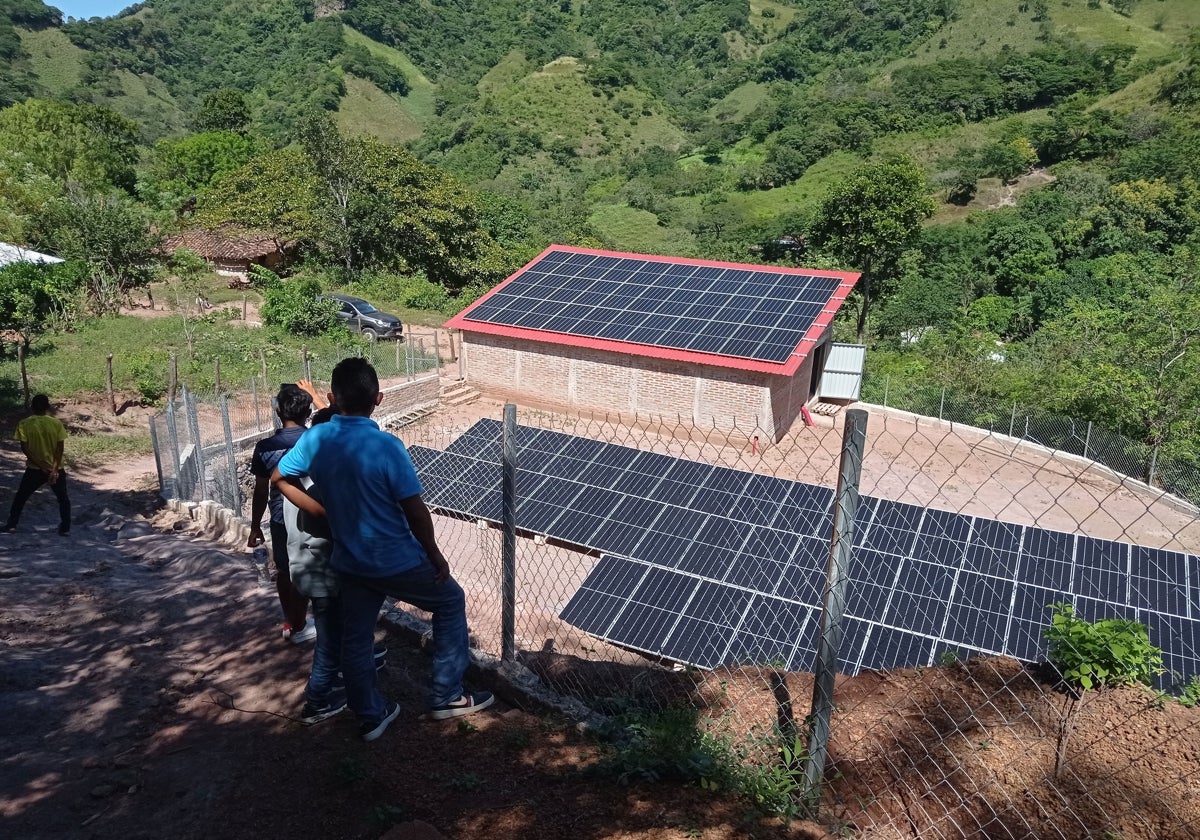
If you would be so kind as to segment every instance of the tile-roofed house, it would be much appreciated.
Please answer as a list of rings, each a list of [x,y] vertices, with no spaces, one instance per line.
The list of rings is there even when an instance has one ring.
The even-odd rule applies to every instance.
[[[194,252],[211,265],[217,273],[225,276],[246,277],[252,264],[273,268],[287,261],[292,243],[281,243],[278,239],[263,234],[227,228],[208,230],[197,228],[170,235],[163,241],[162,250],[169,254],[180,248],[186,248]]]

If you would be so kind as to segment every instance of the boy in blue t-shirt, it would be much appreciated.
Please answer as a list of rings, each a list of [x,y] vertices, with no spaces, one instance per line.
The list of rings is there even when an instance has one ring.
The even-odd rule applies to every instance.
[[[342,411],[329,422],[309,430],[281,460],[271,476],[275,486],[304,512],[327,516],[334,543],[330,566],[340,575],[342,616],[342,666],[349,706],[359,718],[362,738],[370,742],[379,737],[399,714],[399,705],[383,699],[377,687],[373,656],[375,624],[385,597],[391,597],[432,613],[434,651],[431,719],[445,719],[470,714],[490,706],[494,698],[489,692],[465,693],[461,681],[470,657],[464,591],[451,576],[448,564],[436,542],[432,518],[421,497],[422,488],[403,442],[379,429],[369,416],[382,399],[375,370],[365,359],[351,358],[338,363],[331,376],[331,400]],[[320,487],[324,505],[311,498],[292,480],[307,475]]]

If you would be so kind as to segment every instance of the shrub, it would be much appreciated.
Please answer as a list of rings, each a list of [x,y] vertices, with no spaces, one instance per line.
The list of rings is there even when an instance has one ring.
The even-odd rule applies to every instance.
[[[142,399],[150,403],[155,403],[165,396],[168,384],[169,355],[160,351],[141,350],[128,356],[126,362],[135,387]]]
[[[1127,619],[1106,619],[1090,622],[1076,615],[1072,605],[1065,603],[1051,604],[1052,622],[1045,632],[1049,647],[1049,658],[1067,683],[1085,690],[1109,686],[1131,685],[1136,683],[1149,684],[1154,676],[1163,672],[1162,651],[1151,644],[1146,625]]]
[[[340,309],[336,301],[318,299],[321,291],[319,282],[313,278],[297,279],[266,286],[264,293],[264,302],[260,311],[264,324],[279,327],[295,335],[316,335],[324,333],[338,326],[335,313]]]

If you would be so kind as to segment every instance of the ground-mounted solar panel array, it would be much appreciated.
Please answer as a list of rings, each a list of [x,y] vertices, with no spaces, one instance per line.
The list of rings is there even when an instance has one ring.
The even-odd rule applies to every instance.
[[[562,610],[561,619],[594,636],[631,649],[703,668],[739,663],[771,663],[793,670],[812,670],[828,560],[833,490],[824,487],[653,453],[548,430],[518,427],[517,528],[601,554],[600,560]],[[997,653],[1032,662],[1045,657],[1043,631],[1050,618],[1048,605],[1066,600],[1086,619],[1121,617],[1146,623],[1153,643],[1163,649],[1166,672],[1160,683],[1200,674],[1200,557],[862,496],[858,511],[840,666],[842,672],[933,664],[949,651],[960,657]],[[442,451],[417,447],[410,449],[432,508],[497,522],[501,513],[501,424],[482,419]]]
[[[830,318],[853,284],[853,276],[835,276],[767,266],[752,267],[590,252],[552,247],[460,316],[465,326],[485,324],[781,364],[787,362],[824,313]]]

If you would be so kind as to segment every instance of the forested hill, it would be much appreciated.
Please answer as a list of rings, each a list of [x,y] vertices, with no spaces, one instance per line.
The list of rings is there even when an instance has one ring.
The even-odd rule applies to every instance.
[[[839,333],[870,343],[869,367],[911,389],[949,387],[964,399],[1022,400],[1094,421],[1190,459],[1200,448],[1200,237],[1200,4],[1193,0],[508,0],[150,0],[109,19],[71,22],[36,0],[0,0],[0,236],[47,249],[80,241],[60,203],[80,208],[79,190],[125,204],[167,228],[185,203],[203,223],[235,221],[293,235],[306,244],[307,265],[331,284],[379,271],[437,279],[446,294],[479,289],[552,241],[743,261],[787,260],[866,271]],[[332,206],[328,197],[352,169],[364,200],[361,218],[343,193]],[[400,225],[419,247],[401,254],[382,246]],[[388,217],[366,199],[382,192],[409,202]],[[426,199],[455,222],[439,228],[416,211]]]

